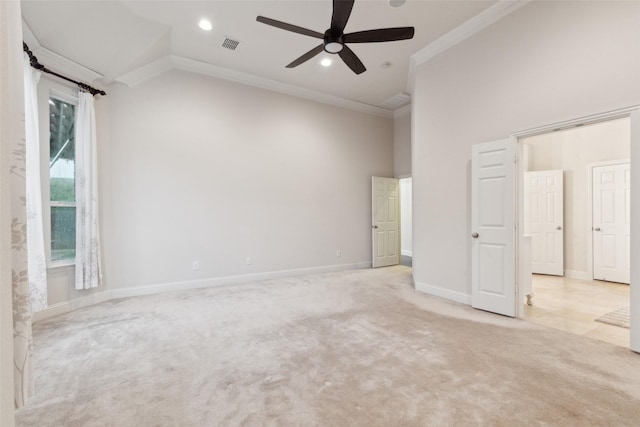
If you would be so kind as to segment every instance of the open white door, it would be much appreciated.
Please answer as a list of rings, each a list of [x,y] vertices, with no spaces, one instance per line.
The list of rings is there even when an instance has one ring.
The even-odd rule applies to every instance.
[[[373,250],[372,259],[372,267],[381,267],[399,264],[399,250],[400,246],[399,233],[400,228],[399,219],[399,180],[394,178],[372,177],[372,246]]]
[[[525,227],[532,240],[532,273],[562,276],[564,275],[563,253],[564,249],[563,244],[564,231],[563,216],[563,170],[551,170],[547,171],[526,172],[524,176],[525,202]]]
[[[472,307],[512,317],[516,316],[516,299],[517,285],[516,281],[515,222],[515,142],[507,139],[472,146],[472,165],[471,238],[472,284]]]
[[[630,163],[625,163],[594,167],[592,179],[592,204],[592,220],[593,228],[592,232],[593,252],[593,279],[624,283],[630,284]]]

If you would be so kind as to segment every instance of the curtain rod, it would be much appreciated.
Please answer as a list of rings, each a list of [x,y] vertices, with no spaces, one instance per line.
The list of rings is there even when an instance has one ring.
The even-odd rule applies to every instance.
[[[85,83],[79,82],[50,70],[43,65],[39,63],[37,57],[36,58],[25,42],[23,42],[23,51],[27,53],[29,57],[30,61],[30,65],[34,68],[38,70],[55,76],[75,84],[82,90],[86,91],[90,93],[94,96],[98,94],[105,96],[106,92],[95,88]]]

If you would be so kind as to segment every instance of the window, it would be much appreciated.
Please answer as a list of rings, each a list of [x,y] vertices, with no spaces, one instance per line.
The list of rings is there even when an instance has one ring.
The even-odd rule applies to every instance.
[[[49,100],[50,138],[49,145],[50,161],[49,165],[50,187],[51,237],[51,262],[62,261],[70,261],[75,259],[76,224],[75,169],[75,105],[52,96]]]

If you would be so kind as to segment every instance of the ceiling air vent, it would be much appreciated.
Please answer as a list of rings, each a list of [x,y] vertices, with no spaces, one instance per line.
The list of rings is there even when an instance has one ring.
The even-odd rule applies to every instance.
[[[221,46],[224,48],[231,50],[236,50],[240,42],[236,40],[231,39],[227,37],[225,37]]]
[[[411,98],[410,94],[404,93],[399,93],[381,103],[380,106],[384,108],[394,110],[407,104],[411,102]]]

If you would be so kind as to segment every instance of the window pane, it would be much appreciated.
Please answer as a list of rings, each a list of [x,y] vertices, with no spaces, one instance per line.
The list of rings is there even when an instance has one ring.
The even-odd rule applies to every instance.
[[[50,115],[50,185],[51,201],[70,202],[75,202],[75,142],[74,138],[75,134],[75,106],[60,100],[51,97],[49,101]]]
[[[65,207],[51,206],[51,260],[54,261],[75,258],[76,212],[76,207]]]

